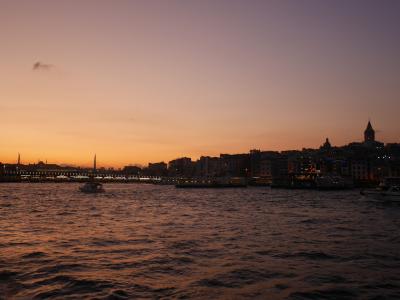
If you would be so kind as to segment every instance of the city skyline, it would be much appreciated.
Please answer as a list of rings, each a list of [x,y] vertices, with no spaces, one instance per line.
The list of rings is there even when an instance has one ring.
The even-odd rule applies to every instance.
[[[121,166],[131,163],[143,164],[186,156],[197,158],[204,154],[214,156],[220,153],[241,153],[253,148],[283,150],[319,147],[327,136],[336,146],[363,139],[360,135],[368,118],[372,119],[380,141],[397,142],[400,135],[398,116],[400,105],[400,62],[397,57],[400,52],[400,21],[398,17],[399,1],[338,1],[327,3],[312,0],[301,4],[294,1],[200,1],[196,2],[166,1],[47,1],[21,2],[0,0],[0,33],[2,37],[2,48],[0,82],[0,125],[2,132],[0,162],[16,161],[16,153],[20,152],[24,162],[35,162],[39,159],[51,162],[90,165],[92,154],[97,153],[103,166]]]
[[[348,143],[341,145],[332,145],[329,136],[316,147],[303,147],[296,149],[281,149],[277,150],[271,149],[262,149],[258,147],[250,148],[246,151],[240,152],[233,152],[229,153],[220,151],[218,154],[213,155],[209,155],[204,153],[196,157],[184,154],[178,157],[167,158],[156,161],[149,161],[143,164],[139,163],[131,162],[132,163],[127,162],[121,165],[109,165],[105,164],[100,167],[103,168],[120,168],[128,166],[136,166],[145,167],[153,163],[168,162],[176,159],[185,158],[189,157],[191,159],[198,160],[202,157],[217,157],[226,154],[233,155],[252,152],[250,151],[254,150],[269,151],[280,152],[301,151],[305,149],[317,149],[323,147],[328,144],[330,148],[331,147],[342,147],[356,143],[365,144],[371,142],[378,142],[378,144],[383,143],[376,136],[376,131],[372,125],[371,120],[369,120],[363,132],[363,140],[361,139],[353,141],[349,141]],[[49,164],[56,164],[66,166],[89,168],[93,167],[93,160],[89,163],[85,163],[80,165],[72,162],[60,162],[54,161]],[[47,159],[38,159],[35,161],[26,161],[25,164],[45,163],[46,165],[48,163]],[[19,164],[23,165],[24,163],[21,158],[21,154],[19,151],[17,154],[16,164],[19,165]],[[398,144],[398,141],[394,141],[392,142],[383,142],[385,144]],[[97,153],[93,153],[95,165],[97,161]],[[15,164],[15,162],[9,162],[0,160],[0,163]]]

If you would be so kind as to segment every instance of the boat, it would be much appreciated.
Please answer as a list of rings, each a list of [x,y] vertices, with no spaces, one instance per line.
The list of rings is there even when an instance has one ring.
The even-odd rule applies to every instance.
[[[219,178],[217,179],[183,179],[179,181],[178,182],[175,186],[177,188],[242,188],[247,187],[247,183],[245,179],[243,178]]]
[[[81,192],[88,193],[100,193],[105,191],[101,183],[95,182],[86,182],[84,185],[79,188]]]
[[[400,186],[400,177],[396,177],[392,176],[390,177],[385,177],[381,183],[380,182],[380,186],[387,187],[387,188],[391,186]]]
[[[380,188],[373,190],[362,190],[360,193],[368,198],[370,198],[379,201],[385,201],[400,202],[400,186],[392,186],[387,189]]]
[[[90,181],[86,182],[83,186],[79,187],[79,190],[84,193],[101,193],[105,191],[102,184],[98,182],[94,181],[95,180],[96,168],[96,154],[94,157],[93,173],[94,174],[89,177]]]

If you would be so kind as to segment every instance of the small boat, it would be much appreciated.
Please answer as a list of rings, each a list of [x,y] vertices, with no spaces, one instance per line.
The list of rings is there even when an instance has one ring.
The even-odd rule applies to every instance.
[[[84,185],[79,188],[81,192],[88,193],[100,193],[105,191],[101,183],[95,182],[86,182]]]
[[[360,193],[365,196],[372,199],[380,201],[387,201],[400,202],[400,186],[392,186],[387,189],[364,190],[363,189]]]
[[[89,177],[86,178],[90,178],[90,181],[86,182],[84,185],[79,188],[80,191],[86,193],[101,193],[105,191],[102,184],[94,181],[96,172],[96,153],[94,157],[93,168],[93,174]]]

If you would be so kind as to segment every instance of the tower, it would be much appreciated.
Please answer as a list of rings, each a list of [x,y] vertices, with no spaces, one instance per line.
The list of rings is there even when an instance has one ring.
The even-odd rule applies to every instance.
[[[330,138],[326,138],[326,140],[324,144],[323,144],[321,148],[328,149],[332,148],[331,147],[331,145],[329,139]]]
[[[374,129],[373,129],[370,121],[369,120],[367,127],[364,132],[364,142],[374,142],[375,140],[375,133]]]

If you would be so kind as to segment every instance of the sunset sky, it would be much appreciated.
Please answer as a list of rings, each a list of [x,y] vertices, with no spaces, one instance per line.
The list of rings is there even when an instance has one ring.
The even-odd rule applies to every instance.
[[[310,1],[256,1],[248,0],[150,1],[36,1],[0,0],[0,103],[1,119],[0,162],[15,162],[20,151],[23,163],[35,162],[39,159],[55,163],[91,164],[95,152],[100,166],[120,166],[137,163],[143,164],[185,156],[196,158],[202,155],[246,152],[250,149],[273,150],[299,149],[303,147],[319,147],[328,136],[334,146],[360,140],[369,118],[377,131],[377,139],[384,142],[400,142],[400,1]]]

